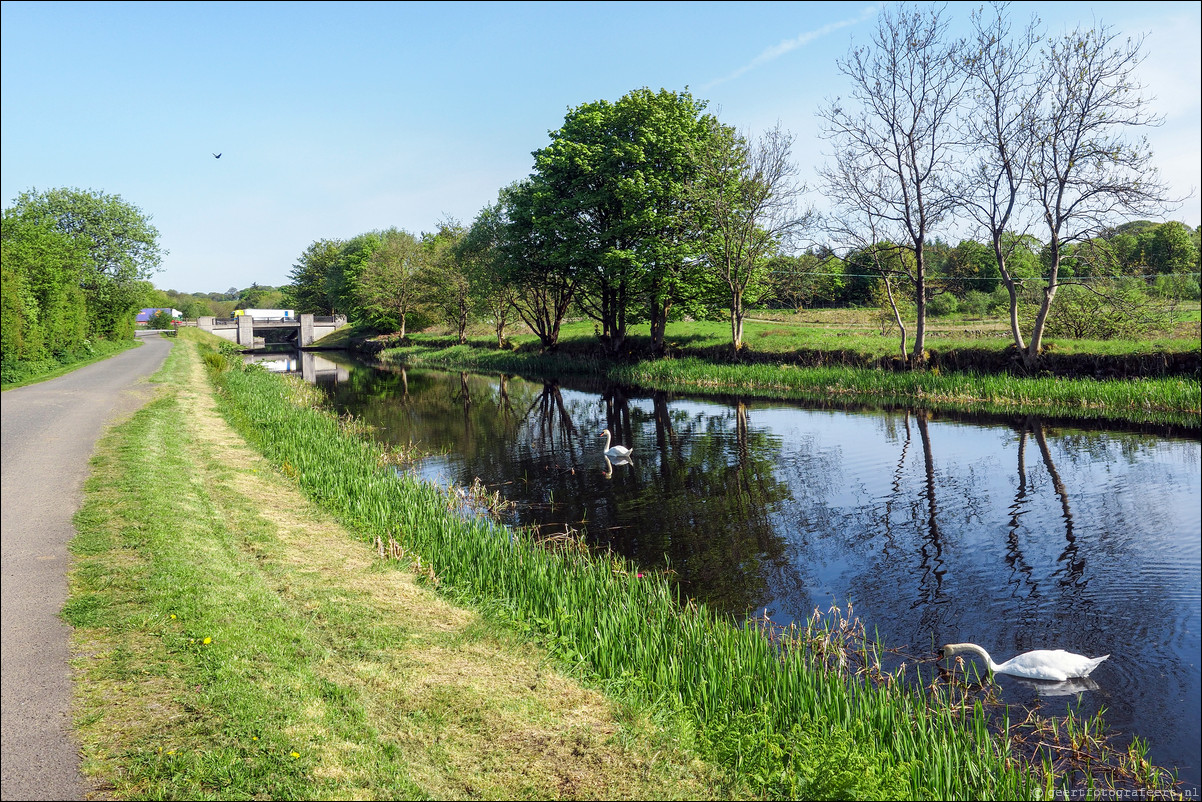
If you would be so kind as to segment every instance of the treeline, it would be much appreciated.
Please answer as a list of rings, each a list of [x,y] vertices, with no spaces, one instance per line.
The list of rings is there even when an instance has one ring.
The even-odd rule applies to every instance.
[[[19,196],[12,207],[4,210],[0,238],[0,267],[4,276],[0,290],[0,361],[7,377],[22,364],[70,360],[99,340],[129,340],[132,336],[135,316],[151,286],[147,280],[159,264],[163,254],[158,245],[158,233],[144,213],[118,196],[95,191],[63,188],[41,192],[31,190]]]
[[[396,229],[313,243],[294,266],[286,292],[297,311],[346,314],[353,320],[401,332],[427,320],[449,323],[463,337],[468,322],[489,320],[501,342],[507,324],[519,318],[552,350],[567,314],[591,317],[603,348],[620,354],[631,326],[649,325],[653,349],[662,349],[665,322],[682,317],[728,317],[737,352],[748,307],[875,304],[892,311],[907,361],[922,364],[926,316],[957,312],[1009,314],[1014,344],[1029,365],[1038,359],[1045,333],[1067,331],[1064,312],[1089,308],[1078,320],[1127,317],[1086,336],[1127,336],[1149,330],[1148,298],[1197,299],[1200,232],[1178,222],[1127,221],[1172,207],[1142,141],[1129,137],[1155,122],[1132,76],[1141,45],[1094,28],[1048,37],[1033,23],[1015,35],[1003,4],[973,14],[975,37],[953,41],[946,33],[945,9],[886,8],[871,43],[853,49],[838,65],[854,90],[819,111],[835,158],[819,170],[833,211],[823,217],[799,207],[806,192],[792,158],[793,136],[777,128],[754,138],[720,122],[689,92],[634,90],[616,101],[595,101],[570,110],[545,147],[535,152],[533,172],[502,191],[468,226],[448,220],[435,232],[417,235]],[[954,248],[940,237],[949,229],[971,233]]]
[[[189,321],[204,316],[213,316],[225,319],[232,317],[234,310],[245,308],[287,308],[285,293],[282,288],[253,283],[250,287],[242,289],[231,287],[224,292],[192,293],[181,292],[173,289],[164,290],[152,289],[145,297],[142,307],[176,309]]]

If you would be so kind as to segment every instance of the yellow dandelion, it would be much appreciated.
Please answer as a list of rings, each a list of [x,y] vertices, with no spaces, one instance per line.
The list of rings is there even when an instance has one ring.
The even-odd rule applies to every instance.
[[[211,643],[211,637],[206,637],[203,639],[203,643],[207,645]]]
[[[174,620],[175,619],[178,617],[174,614],[171,614],[170,618]]]
[[[291,753],[291,757],[295,758],[299,758],[300,756],[299,752],[294,751],[292,752]]]

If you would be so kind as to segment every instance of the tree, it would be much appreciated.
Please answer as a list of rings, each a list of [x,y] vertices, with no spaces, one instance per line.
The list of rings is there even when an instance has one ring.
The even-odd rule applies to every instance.
[[[699,154],[697,175],[691,203],[700,231],[703,259],[715,282],[723,287],[731,326],[732,348],[736,353],[742,348],[745,307],[768,290],[767,259],[794,243],[811,222],[813,214],[796,209],[798,197],[807,190],[799,180],[796,166],[791,159],[793,136],[777,127],[751,143],[728,127],[714,124]]]
[[[289,276],[291,283],[283,288],[287,305],[298,313],[321,315],[333,315],[335,308],[328,292],[329,275],[338,265],[343,243],[339,240],[321,239],[309,245],[293,266]]]
[[[959,44],[948,43],[941,9],[925,13],[902,8],[882,12],[870,46],[854,47],[846,58],[838,62],[839,70],[852,81],[850,108],[837,98],[819,111],[826,133],[835,146],[834,163],[819,170],[836,211],[828,224],[831,233],[850,247],[871,248],[885,239],[908,251],[912,258],[890,261],[905,265],[913,289],[917,319],[911,365],[924,363],[927,280],[925,248],[929,234],[960,202],[956,118],[966,80],[958,59]]]
[[[516,309],[519,316],[539,338],[543,351],[549,351],[557,348],[560,326],[575,296],[578,280],[578,272],[573,262],[559,257],[561,246],[558,232],[552,227],[537,224],[536,209],[543,205],[537,199],[538,194],[547,191],[545,186],[530,179],[513,185],[503,195],[505,214],[504,240],[501,248],[506,279],[517,291]]]
[[[651,320],[653,337],[661,343],[666,318],[680,288],[681,275],[690,261],[691,240],[683,212],[697,144],[709,131],[703,104],[687,92],[651,91],[645,88],[630,92],[615,103],[596,101],[571,110],[549,145],[535,153],[535,170],[531,178],[531,223],[544,249],[543,258],[556,264],[564,276],[571,272],[581,308],[600,323],[602,340],[611,353],[619,353],[625,342],[629,319],[645,316]]]
[[[497,339],[497,348],[503,347],[505,329],[516,314],[517,292],[515,286],[506,279],[503,247],[507,220],[505,214],[505,195],[508,190],[502,190],[497,202],[486,207],[480,212],[456,247],[468,275],[472,296],[479,311],[491,320]]]
[[[1017,224],[1026,210],[1022,202],[1031,178],[1027,167],[1035,142],[1035,120],[1039,99],[1039,74],[1033,58],[1041,38],[1035,18],[1017,39],[1012,36],[1005,5],[994,3],[991,17],[978,10],[972,16],[976,40],[963,52],[963,61],[970,83],[971,108],[964,119],[965,139],[976,160],[971,169],[970,191],[965,196],[965,209],[989,237],[998,274],[1008,291],[1011,335],[1018,350],[1025,349],[1020,322],[1021,276],[1016,275],[1009,262],[1020,239],[1010,235],[1025,232],[1025,225]]]
[[[26,221],[46,224],[75,241],[84,251],[84,268],[78,276],[88,304],[88,319],[92,333],[99,336],[123,338],[132,335],[133,313],[138,307],[138,293],[134,286],[136,282],[147,279],[157,270],[164,254],[158,243],[159,234],[143,212],[117,195],[109,195],[98,191],[60,188],[43,192],[32,190],[19,195],[12,212]]]
[[[1157,274],[1182,274],[1197,273],[1199,265],[1199,250],[1195,244],[1190,229],[1184,224],[1173,220],[1156,226],[1147,249],[1148,266]]]
[[[439,222],[439,231],[422,237],[426,269],[422,273],[422,282],[426,303],[439,313],[447,324],[456,331],[459,343],[466,343],[466,330],[474,315],[474,306],[469,275],[464,258],[458,248],[466,233],[464,228],[455,220]]]
[[[408,317],[417,311],[422,300],[421,274],[426,266],[426,259],[421,244],[412,234],[394,227],[374,235],[374,247],[367,243],[366,255],[354,280],[354,292],[360,310],[371,324],[382,327],[391,325],[404,339]]]
[[[13,210],[5,210],[0,230],[0,263],[3,267],[3,279],[0,283],[3,310],[0,340],[0,359],[7,363],[30,361],[67,354],[83,345],[88,336],[87,303],[79,283],[86,257],[82,243],[55,228],[50,221],[23,219]]]
[[[1040,104],[1035,118],[1034,143],[1029,163],[1030,185],[1037,214],[1043,220],[1048,238],[1042,297],[1023,358],[1029,368],[1037,362],[1048,317],[1061,281],[1061,262],[1071,244],[1106,230],[1119,215],[1140,215],[1160,210],[1167,204],[1165,189],[1151,163],[1151,152],[1143,138],[1130,142],[1124,136],[1129,130],[1159,124],[1159,119],[1150,113],[1133,75],[1141,59],[1141,40],[1121,41],[1105,27],[1083,31],[1079,30],[1049,41],[1043,54]]]

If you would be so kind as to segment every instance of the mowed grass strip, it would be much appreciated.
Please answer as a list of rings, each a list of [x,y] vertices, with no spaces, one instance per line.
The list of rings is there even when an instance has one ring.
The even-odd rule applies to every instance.
[[[164,367],[162,396],[106,438],[99,447],[77,526],[66,618],[75,628],[76,722],[88,773],[111,798],[198,799],[269,798],[731,798],[745,795],[692,753],[688,730],[661,726],[653,711],[618,705],[560,673],[533,646],[475,613],[451,605],[312,505],[232,431],[217,412],[195,345],[180,341]]]

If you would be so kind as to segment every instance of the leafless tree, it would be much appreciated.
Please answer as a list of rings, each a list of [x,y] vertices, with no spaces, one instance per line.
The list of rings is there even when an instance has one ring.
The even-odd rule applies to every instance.
[[[963,49],[963,63],[969,78],[970,103],[963,118],[965,143],[971,156],[970,179],[964,199],[964,208],[991,241],[999,271],[1010,297],[1010,326],[1015,346],[1022,352],[1025,346],[1018,313],[1020,286],[1007,260],[1031,222],[1025,203],[1030,177],[1027,167],[1034,146],[1041,77],[1035,69],[1040,38],[1035,17],[1018,37],[1012,36],[1006,3],[993,3],[991,15],[979,8],[972,16],[976,37]]]
[[[807,190],[791,157],[794,136],[777,126],[753,141],[725,126],[717,125],[700,156],[692,201],[703,240],[703,258],[716,279],[726,287],[734,351],[742,349],[745,304],[767,289],[765,270],[768,258],[791,247],[813,223],[814,212],[798,209],[799,199]]]
[[[924,250],[930,232],[961,202],[957,115],[967,78],[959,63],[959,44],[948,40],[941,8],[919,11],[903,7],[882,11],[870,45],[854,47],[837,66],[853,82],[848,104],[838,97],[819,111],[828,138],[835,144],[834,163],[820,170],[827,193],[837,209],[828,228],[834,236],[864,237],[860,221],[871,220],[879,240],[908,250],[913,258],[905,260],[913,283],[917,319],[911,365],[924,363],[927,274]]]
[[[1035,122],[1033,146],[1028,169],[1034,206],[1047,231],[1047,263],[1042,299],[1023,358],[1029,366],[1038,359],[1047,318],[1060,283],[1060,268],[1066,245],[1097,235],[1120,219],[1162,213],[1171,202],[1151,160],[1151,151],[1144,136],[1133,141],[1124,136],[1132,130],[1161,124],[1161,119],[1148,111],[1148,101],[1133,76],[1141,60],[1142,38],[1122,41],[1106,27],[1070,33],[1047,42],[1041,64],[1043,90]]]

